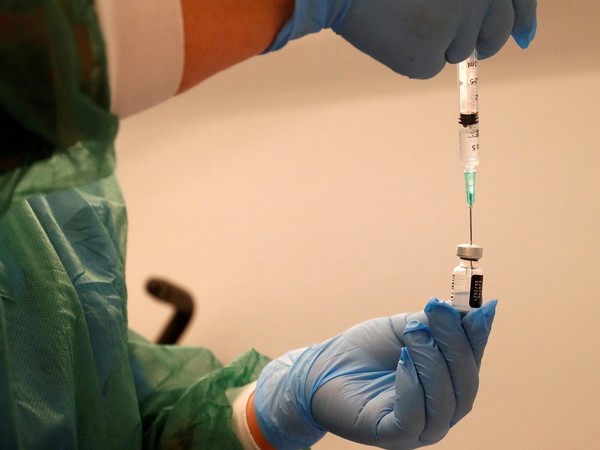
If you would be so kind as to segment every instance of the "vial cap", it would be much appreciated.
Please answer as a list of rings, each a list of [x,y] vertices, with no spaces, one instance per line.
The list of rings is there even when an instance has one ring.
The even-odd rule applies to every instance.
[[[469,260],[477,261],[482,257],[483,253],[483,248],[480,246],[472,244],[459,244],[457,247],[457,256],[462,259]]]

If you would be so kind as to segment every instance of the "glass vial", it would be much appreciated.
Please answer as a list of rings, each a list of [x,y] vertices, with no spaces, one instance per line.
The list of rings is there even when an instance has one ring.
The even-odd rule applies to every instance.
[[[483,300],[483,273],[482,269],[478,267],[478,262],[483,253],[483,248],[477,245],[469,244],[459,244],[457,247],[457,255],[460,259],[459,265],[454,268],[452,277],[451,304],[458,310],[462,312],[467,312],[474,308],[478,308],[482,306]]]

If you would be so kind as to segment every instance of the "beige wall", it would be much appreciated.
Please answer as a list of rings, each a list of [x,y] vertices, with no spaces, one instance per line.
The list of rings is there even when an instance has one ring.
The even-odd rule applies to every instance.
[[[141,288],[148,275],[163,275],[189,288],[197,298],[198,313],[183,343],[211,347],[224,362],[252,346],[273,357],[289,349],[322,340],[363,319],[423,308],[428,296],[448,297],[455,245],[468,239],[468,223],[457,149],[457,93],[454,66],[428,82],[402,79],[361,54],[330,32],[297,41],[279,53],[256,58],[214,78],[190,93],[123,122],[119,143],[119,172],[131,213],[128,266],[130,326],[153,339],[167,319],[170,310],[147,299]],[[495,58],[480,64],[481,163],[475,212],[475,241],[484,246],[485,296],[501,298],[497,320],[482,369],[481,391],[473,412],[436,448],[445,449],[598,449],[600,312],[600,62],[599,3],[594,0],[569,1],[541,0],[539,36],[528,53],[511,44]],[[328,436],[317,449],[349,449],[361,447]]]

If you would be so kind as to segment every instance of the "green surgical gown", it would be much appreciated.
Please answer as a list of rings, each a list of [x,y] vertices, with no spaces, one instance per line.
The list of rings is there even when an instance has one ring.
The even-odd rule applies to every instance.
[[[0,0],[0,419],[0,449],[39,449],[80,448],[84,449],[191,448],[230,449],[241,448],[230,427],[231,406],[227,396],[231,390],[255,380],[268,359],[252,350],[223,367],[208,350],[200,348],[155,345],[128,331],[125,282],[126,210],[114,172],[113,144],[118,120],[109,113],[104,51],[91,0]],[[90,48],[93,70],[85,77],[76,43],[83,41]]]

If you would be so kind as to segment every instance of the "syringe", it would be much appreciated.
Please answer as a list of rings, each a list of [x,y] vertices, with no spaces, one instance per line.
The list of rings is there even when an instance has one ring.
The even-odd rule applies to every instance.
[[[464,174],[466,185],[466,194],[468,207],[472,210],[475,199],[475,189],[476,167],[479,163],[479,128],[478,105],[478,79],[477,62],[476,50],[472,55],[464,61],[458,64],[458,76],[460,107],[459,127],[460,145],[460,160],[464,170]]]

